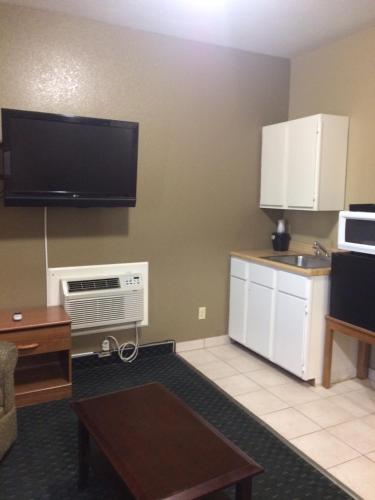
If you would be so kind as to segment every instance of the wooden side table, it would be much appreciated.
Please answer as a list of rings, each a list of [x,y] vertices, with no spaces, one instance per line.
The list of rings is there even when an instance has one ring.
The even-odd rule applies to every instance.
[[[0,311],[0,340],[15,343],[18,349],[19,357],[15,372],[15,399],[17,407],[70,397],[72,393],[71,352],[71,319],[60,305],[59,306],[22,310],[23,317],[22,321],[15,321],[11,318],[14,311]]]
[[[323,369],[322,386],[328,389],[331,385],[331,370],[332,358],[333,336],[335,331],[359,340],[357,363],[357,377],[360,379],[364,379],[368,377],[368,368],[370,352],[370,345],[375,345],[375,332],[351,324],[326,315],[326,326],[325,343]]]

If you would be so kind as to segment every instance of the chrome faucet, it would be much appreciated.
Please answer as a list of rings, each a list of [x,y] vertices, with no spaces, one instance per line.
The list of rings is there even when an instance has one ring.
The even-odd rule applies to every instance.
[[[318,241],[314,241],[313,246],[314,254],[317,256],[321,256],[330,257],[330,255],[327,249]]]

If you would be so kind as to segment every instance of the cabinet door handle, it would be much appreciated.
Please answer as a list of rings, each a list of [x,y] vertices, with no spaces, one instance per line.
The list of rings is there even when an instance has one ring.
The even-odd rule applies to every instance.
[[[32,344],[20,345],[18,346],[18,350],[23,350],[34,349],[38,347],[39,347],[40,344],[38,343],[30,343]]]

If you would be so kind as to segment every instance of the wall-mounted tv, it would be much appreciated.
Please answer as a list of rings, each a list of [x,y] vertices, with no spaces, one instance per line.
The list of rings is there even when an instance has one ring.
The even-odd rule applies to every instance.
[[[4,183],[4,205],[9,206],[67,206],[82,207],[135,206],[136,196],[138,139],[138,123],[105,119],[88,118],[8,109],[2,109],[2,140]]]

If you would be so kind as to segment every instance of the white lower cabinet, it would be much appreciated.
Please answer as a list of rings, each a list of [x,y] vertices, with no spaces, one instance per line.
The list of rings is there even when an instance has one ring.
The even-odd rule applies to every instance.
[[[250,282],[248,287],[247,306],[247,315],[248,317],[246,331],[245,345],[259,354],[266,357],[270,357],[271,320],[273,301],[273,290],[265,286]]]
[[[276,291],[276,300],[274,328],[274,339],[271,360],[299,377],[303,378],[304,373],[304,346],[306,337],[307,323],[307,307],[306,300],[280,291]]]
[[[229,315],[229,334],[232,339],[243,344],[245,343],[246,325],[247,309],[246,305],[247,295],[247,282],[244,280],[231,275],[230,284],[230,292]]]
[[[233,339],[304,380],[315,379],[319,384],[322,374],[324,337],[324,318],[328,311],[328,302],[329,280],[328,276],[317,276],[307,277],[248,262],[237,258],[231,258],[236,260],[231,266],[229,325],[229,336]]]

